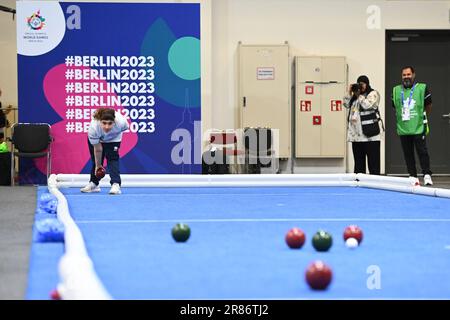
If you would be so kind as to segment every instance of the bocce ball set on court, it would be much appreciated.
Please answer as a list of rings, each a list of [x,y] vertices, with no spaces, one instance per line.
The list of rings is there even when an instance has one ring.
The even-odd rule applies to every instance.
[[[308,284],[312,289],[319,290],[323,290],[327,288],[332,279],[332,269],[322,261],[315,261],[309,265],[306,271],[305,277]],[[358,247],[363,238],[363,232],[357,225],[351,225],[345,228],[343,236],[346,246],[351,249]],[[285,240],[288,246],[292,249],[299,249],[303,247],[306,239],[305,233],[300,228],[293,228],[285,235]],[[312,239],[312,244],[315,249],[320,252],[328,251],[332,245],[332,237],[327,231],[319,230],[314,235]]]
[[[305,276],[306,281],[311,288],[317,290],[323,290],[328,287],[332,279],[332,269],[322,261],[318,261],[315,261],[308,266]],[[363,238],[363,232],[357,225],[351,225],[345,228],[343,236],[345,243],[348,248],[353,249],[359,246]],[[319,230],[314,235],[312,239],[312,244],[315,249],[320,252],[328,251],[331,247],[333,242],[332,237],[327,231]],[[289,230],[285,237],[285,240],[288,246],[292,249],[299,249],[303,247],[306,239],[305,233],[299,228],[296,227]],[[191,230],[187,224],[177,223],[172,229],[172,236],[176,242],[185,242],[190,238]]]

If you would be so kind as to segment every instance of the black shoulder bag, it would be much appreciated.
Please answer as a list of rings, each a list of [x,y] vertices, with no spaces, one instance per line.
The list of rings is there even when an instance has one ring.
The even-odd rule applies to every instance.
[[[368,137],[372,137],[377,135],[380,134],[380,130],[379,123],[381,121],[384,132],[384,124],[380,116],[379,111],[380,110],[376,109],[364,110],[360,109],[360,114],[362,129],[363,134]]]

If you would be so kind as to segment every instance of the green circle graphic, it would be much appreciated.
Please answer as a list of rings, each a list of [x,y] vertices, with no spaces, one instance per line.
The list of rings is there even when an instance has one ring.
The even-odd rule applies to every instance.
[[[179,77],[186,80],[195,80],[200,78],[200,42],[198,38],[192,37],[182,37],[174,42],[170,48],[168,54],[168,59],[169,65],[172,71]]]

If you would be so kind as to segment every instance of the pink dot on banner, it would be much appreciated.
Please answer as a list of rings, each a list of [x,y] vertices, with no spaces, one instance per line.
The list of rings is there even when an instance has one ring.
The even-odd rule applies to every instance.
[[[85,122],[90,122],[90,118],[77,119],[76,116],[72,115],[73,119],[66,119],[66,113],[68,109],[95,109],[98,107],[66,106],[66,97],[69,95],[77,95],[82,96],[87,94],[79,93],[66,93],[66,84],[69,82],[88,83],[95,83],[102,84],[105,88],[108,83],[104,80],[66,80],[66,72],[68,69],[77,70],[90,69],[86,67],[67,67],[63,64],[59,64],[49,70],[44,78],[43,85],[44,93],[49,104],[62,119],[61,121],[52,124],[51,134],[54,140],[51,146],[52,158],[52,173],[66,173],[75,174],[80,173],[90,159],[87,143],[87,133],[82,131],[67,133],[67,123],[79,123],[80,127]],[[124,134],[120,152],[121,157],[127,154],[137,144],[138,138],[137,134],[129,132]],[[37,168],[43,173],[46,173],[46,158],[39,158],[34,160]],[[106,98],[108,96],[118,97],[116,93],[90,93],[87,95]],[[120,107],[112,107],[117,110],[123,109]]]

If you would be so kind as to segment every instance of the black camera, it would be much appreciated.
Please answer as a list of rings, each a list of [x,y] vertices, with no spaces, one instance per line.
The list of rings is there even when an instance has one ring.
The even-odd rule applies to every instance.
[[[351,91],[354,93],[360,92],[361,91],[361,87],[360,85],[355,83],[356,84],[352,84],[351,87]]]

